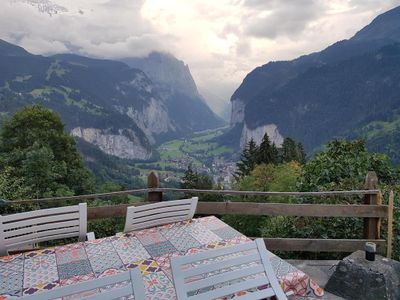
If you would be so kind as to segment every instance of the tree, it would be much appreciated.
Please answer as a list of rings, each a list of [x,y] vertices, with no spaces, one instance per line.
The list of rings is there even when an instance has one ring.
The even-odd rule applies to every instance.
[[[237,178],[241,178],[247,175],[249,175],[252,170],[253,170],[257,163],[258,157],[258,151],[259,151],[257,146],[253,139],[250,139],[250,140],[244,149],[241,156],[241,160],[236,164],[237,168],[236,174],[235,174]]]
[[[59,116],[55,113],[39,105],[34,105],[29,107],[25,107],[18,111],[8,120],[4,124],[0,132],[0,172],[7,171],[7,179],[0,188],[0,194],[13,198],[13,196],[6,192],[9,184],[13,185],[17,182],[21,183],[20,191],[24,191],[24,195],[19,192],[16,197],[46,197],[66,195],[75,195],[90,192],[93,188],[93,179],[91,174],[84,166],[75,144],[73,137],[64,132],[64,127]]]
[[[296,161],[302,164],[306,163],[306,156],[303,145],[301,143],[297,143],[292,139],[288,137],[286,138],[285,138],[282,145],[281,154],[281,161],[284,162]]]
[[[263,164],[261,163],[268,164],[277,164],[279,159],[278,158],[278,151],[274,143],[272,145],[269,139],[269,137],[267,133],[265,133],[263,139],[260,144],[258,151],[257,164]]]
[[[368,171],[376,171],[380,182],[387,184],[393,184],[395,179],[395,172],[392,167],[388,156],[378,153],[369,153],[366,148],[363,140],[348,141],[344,140],[336,140],[329,142],[325,150],[315,155],[313,159],[309,161],[304,165],[303,174],[300,185],[302,191],[312,191],[338,189],[362,189],[365,177]]]
[[[181,188],[184,189],[212,189],[212,181],[210,177],[204,174],[200,174],[194,171],[193,170],[191,166],[188,166],[188,168],[185,172],[183,178],[182,176],[181,184]]]

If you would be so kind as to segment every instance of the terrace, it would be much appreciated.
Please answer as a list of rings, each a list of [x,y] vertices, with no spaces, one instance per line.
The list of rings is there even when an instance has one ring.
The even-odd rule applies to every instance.
[[[392,257],[392,249],[393,231],[392,227],[393,217],[393,192],[388,198],[388,204],[383,204],[383,195],[377,188],[377,177],[373,172],[367,173],[364,190],[349,191],[303,192],[264,192],[220,190],[187,190],[161,187],[156,173],[151,172],[148,178],[148,188],[99,194],[77,196],[14,201],[5,205],[17,204],[22,205],[36,203],[69,203],[86,201],[90,204],[90,200],[108,198],[112,196],[137,194],[143,196],[143,202],[136,202],[135,206],[163,201],[164,196],[173,193],[190,193],[199,195],[200,199],[202,194],[220,195],[273,197],[280,196],[307,197],[344,197],[355,196],[362,197],[364,203],[360,204],[298,204],[276,203],[236,202],[227,201],[219,202],[199,202],[196,211],[196,215],[204,216],[235,215],[270,216],[326,217],[337,217],[362,218],[364,222],[362,238],[358,239],[333,239],[285,238],[267,237],[263,238],[268,250],[272,252],[279,251],[323,252],[348,253],[364,249],[366,242],[374,242],[377,246],[377,252],[388,257]],[[293,266],[307,274],[323,288],[339,261],[335,260],[286,260]],[[127,207],[133,204],[117,204],[104,206],[88,207],[87,214],[88,220],[104,219],[126,216]],[[381,226],[382,220],[387,220],[386,240],[381,238]],[[322,299],[342,299],[334,295],[325,293]]]

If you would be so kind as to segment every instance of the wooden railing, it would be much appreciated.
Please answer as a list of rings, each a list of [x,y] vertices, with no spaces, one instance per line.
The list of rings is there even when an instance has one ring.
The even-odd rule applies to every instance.
[[[293,251],[330,252],[350,252],[364,249],[364,245],[368,241],[376,243],[378,251],[382,253],[386,252],[387,256],[391,257],[392,249],[393,196],[393,192],[390,193],[388,205],[382,205],[382,194],[377,188],[378,179],[374,172],[369,172],[366,177],[364,190],[342,191],[306,192],[265,192],[222,190],[208,190],[165,188],[161,188],[157,174],[152,171],[148,177],[148,188],[98,194],[76,196],[20,200],[5,203],[16,203],[20,204],[27,203],[48,202],[68,200],[82,200],[132,194],[142,194],[147,195],[147,202],[138,202],[133,205],[142,205],[163,200],[163,194],[168,192],[181,193],[227,195],[262,196],[307,196],[318,197],[341,196],[363,196],[363,204],[296,204],[274,203],[236,202],[225,201],[221,202],[198,202],[196,213],[202,215],[241,215],[319,217],[355,217],[364,219],[363,239],[319,239],[297,238],[264,238],[268,248],[272,250]],[[125,216],[127,207],[134,204],[120,204],[88,208],[88,219],[99,219]],[[388,218],[387,240],[381,239],[381,218]]]

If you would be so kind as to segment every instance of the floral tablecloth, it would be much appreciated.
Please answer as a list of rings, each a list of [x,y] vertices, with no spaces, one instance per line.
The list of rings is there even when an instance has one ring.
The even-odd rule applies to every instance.
[[[11,299],[30,294],[39,293],[43,291],[121,272],[131,268],[139,267],[142,273],[146,292],[146,299],[176,299],[170,265],[170,258],[174,256],[188,255],[208,250],[216,249],[249,241],[249,239],[214,216],[190,220],[124,234],[118,234],[114,236],[83,243],[77,243],[34,251],[16,255],[0,257],[0,299]],[[295,296],[320,297],[324,292],[319,286],[304,273],[273,254],[269,252],[272,265],[285,292],[292,291]]]

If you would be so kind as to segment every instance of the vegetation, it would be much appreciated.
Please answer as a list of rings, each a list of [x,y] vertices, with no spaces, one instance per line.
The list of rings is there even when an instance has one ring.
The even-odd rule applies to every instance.
[[[274,165],[286,162],[296,161],[302,164],[305,163],[306,157],[302,143],[297,143],[290,138],[285,138],[281,148],[277,148],[274,143],[271,144],[267,133],[265,134],[259,146],[257,146],[253,139],[250,140],[243,151],[241,156],[241,160],[237,163],[237,170],[236,174],[237,178],[242,178],[245,176],[250,175],[250,172],[254,169],[256,165],[263,164],[270,164]]]
[[[326,148],[303,165],[297,161],[286,162],[282,160],[277,164],[257,164],[257,154],[251,141],[245,151],[246,162],[253,162],[254,166],[249,174],[238,178],[235,189],[242,190],[269,191],[316,191],[362,189],[367,171],[375,171],[379,177],[381,190],[398,189],[397,183],[399,176],[386,155],[368,152],[362,140],[349,141],[341,140],[336,140],[329,143]],[[224,220],[242,232],[250,236],[305,238],[362,238],[362,218],[322,218],[284,217],[224,216]],[[325,199],[310,197],[295,198],[289,197],[236,197],[235,201],[277,202],[296,203],[314,203],[322,201],[326,203],[360,203],[361,197],[333,197]],[[400,258],[400,228],[399,221],[395,221],[395,234],[394,257]],[[400,212],[398,207],[395,212],[395,219],[399,220]],[[400,202],[396,197],[397,208]]]
[[[22,108],[13,117],[5,122],[0,133],[0,174],[0,195],[6,199],[25,198],[34,198],[83,194],[91,192],[94,186],[93,176],[84,166],[76,147],[74,139],[68,134],[64,132],[64,127],[59,116],[53,112],[39,105]]]

